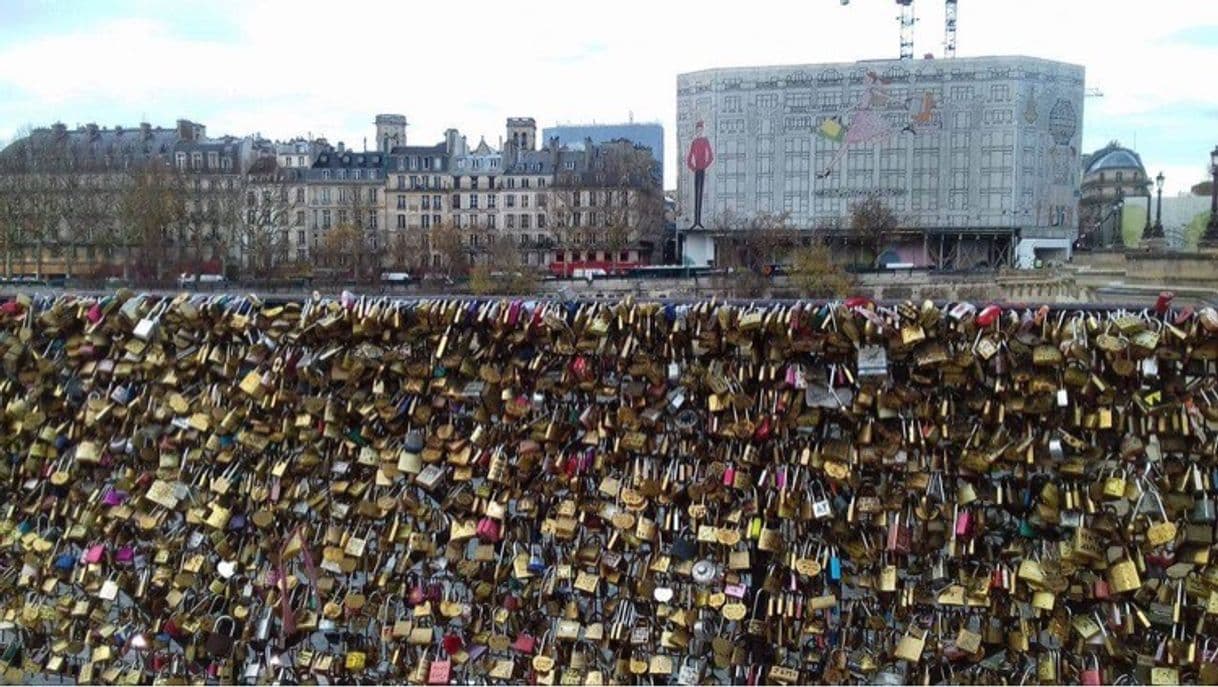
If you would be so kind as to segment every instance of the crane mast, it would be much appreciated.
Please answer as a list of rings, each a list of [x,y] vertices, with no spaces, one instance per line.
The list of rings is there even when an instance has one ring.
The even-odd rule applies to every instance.
[[[956,57],[957,38],[957,6],[958,0],[946,0],[945,15],[945,34],[944,57],[949,59]]]
[[[913,0],[895,0],[902,10],[899,19],[901,27],[900,42],[900,60],[913,60],[914,44],[914,26],[916,22],[913,6]]]

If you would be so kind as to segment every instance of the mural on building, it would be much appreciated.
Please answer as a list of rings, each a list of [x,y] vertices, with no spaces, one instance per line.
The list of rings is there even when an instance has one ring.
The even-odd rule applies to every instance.
[[[918,127],[924,127],[932,123],[937,105],[932,93],[926,92],[919,98],[911,98],[906,101],[909,118],[902,127],[883,115],[892,98],[888,87],[889,81],[882,79],[873,71],[867,71],[865,78],[866,87],[861,99],[848,113],[848,120],[843,124],[843,114],[825,120],[815,132],[821,136],[841,145],[825,169],[817,174],[818,178],[827,178],[851,146],[865,145],[886,140],[904,132],[916,135]]]
[[[709,141],[703,134],[704,129],[703,121],[699,120],[695,123],[694,136],[691,142],[686,161],[690,170],[694,172],[694,221],[691,228],[704,228],[702,224],[702,208],[706,170],[713,164],[714,158],[713,150]]]

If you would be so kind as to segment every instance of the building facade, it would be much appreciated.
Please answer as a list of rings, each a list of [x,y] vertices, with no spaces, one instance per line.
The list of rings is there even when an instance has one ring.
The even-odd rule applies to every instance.
[[[559,144],[574,148],[583,146],[587,139],[598,145],[618,140],[624,140],[649,148],[659,168],[661,179],[664,173],[664,129],[660,123],[630,123],[606,124],[558,125],[543,129],[543,140],[557,139]]]
[[[860,199],[878,195],[899,216],[903,228],[914,232],[889,247],[907,262],[932,267],[966,267],[1001,264],[1031,265],[1037,258],[1066,259],[1076,236],[1085,69],[1080,66],[1027,57],[985,57],[913,61],[886,60],[833,64],[715,69],[678,75],[679,229],[684,234],[686,262],[708,264],[715,258],[716,217],[785,213],[798,229],[840,231],[847,225],[851,206]]]
[[[1140,205],[1150,212],[1152,183],[1137,153],[1114,140],[1109,145],[1083,157],[1079,207],[1079,246],[1087,248],[1120,247],[1122,243],[1121,234],[1121,216],[1125,206]]]

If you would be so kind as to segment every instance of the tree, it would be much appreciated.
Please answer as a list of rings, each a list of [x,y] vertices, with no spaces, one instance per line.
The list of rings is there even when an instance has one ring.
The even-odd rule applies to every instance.
[[[798,245],[798,232],[791,224],[787,213],[761,213],[746,217],[730,211],[718,215],[711,220],[709,229],[716,235],[717,249],[717,265],[729,269],[731,288],[741,296],[760,296],[769,288],[773,266],[784,262],[789,253]]]
[[[853,238],[872,252],[872,260],[878,259],[883,249],[886,238],[897,230],[900,225],[898,217],[879,197],[872,195],[855,204],[851,208],[850,225]]]
[[[504,295],[533,293],[536,288],[536,276],[533,270],[523,265],[520,256],[520,252],[513,247],[508,240],[502,239],[492,243],[488,249],[488,261],[472,268],[470,275],[470,289],[473,293],[481,295],[498,294]]]
[[[256,277],[267,277],[280,265],[289,262],[290,241],[288,232],[297,211],[304,208],[303,198],[295,192],[303,183],[293,169],[277,169],[273,157],[255,162],[247,175],[242,209],[234,218],[235,240],[241,251],[243,267],[249,269]]]
[[[463,234],[451,219],[430,230],[429,241],[432,250],[440,256],[441,264],[445,277],[462,276],[469,270],[470,257],[463,240]]]
[[[625,141],[617,141],[594,147],[590,161],[581,172],[559,172],[545,197],[553,232],[562,247],[578,249],[586,248],[608,252],[611,266],[616,265],[622,254],[632,247],[645,254],[653,251],[663,237],[664,217],[664,198],[657,165],[650,151]]]
[[[122,197],[120,211],[123,222],[127,229],[122,241],[126,249],[126,262],[130,264],[133,250],[146,275],[159,282],[165,279],[166,261],[171,240],[182,224],[187,213],[185,196],[181,180],[172,168],[159,159],[154,158],[131,170],[129,185]]]
[[[815,241],[809,246],[800,248],[794,251],[790,270],[791,280],[802,296],[816,298],[839,298],[847,295],[854,283],[850,275],[843,270],[841,266],[835,263],[828,245],[822,241]]]
[[[352,246],[360,241],[360,234],[358,229],[352,225],[346,224],[330,229],[324,233],[318,245],[315,258],[319,266],[333,270],[344,270],[353,268]]]

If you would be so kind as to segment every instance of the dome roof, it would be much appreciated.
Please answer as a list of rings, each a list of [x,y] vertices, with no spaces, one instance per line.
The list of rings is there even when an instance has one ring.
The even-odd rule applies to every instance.
[[[1090,156],[1090,161],[1085,171],[1085,175],[1109,169],[1126,170],[1133,169],[1139,171],[1145,176],[1145,171],[1139,155],[1130,149],[1121,147],[1118,143],[1114,142]]]

